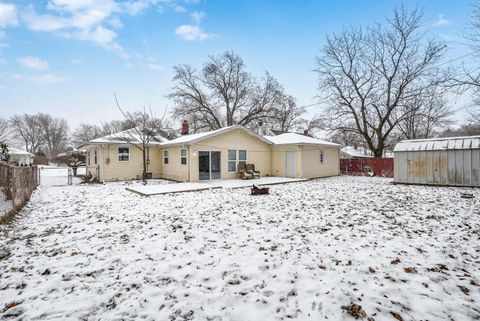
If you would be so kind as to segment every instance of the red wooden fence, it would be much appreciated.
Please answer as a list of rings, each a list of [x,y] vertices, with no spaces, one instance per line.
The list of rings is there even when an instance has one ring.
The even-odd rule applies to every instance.
[[[340,168],[341,174],[357,176],[372,176],[389,177],[393,177],[394,173],[394,163],[393,158],[355,158],[351,159],[340,159]]]

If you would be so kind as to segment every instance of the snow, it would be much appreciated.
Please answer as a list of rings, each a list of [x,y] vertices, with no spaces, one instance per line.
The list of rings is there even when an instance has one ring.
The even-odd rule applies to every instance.
[[[350,146],[346,146],[341,148],[341,152],[351,157],[362,157],[369,158],[373,157],[372,154],[372,152],[362,147],[357,148]]]
[[[480,318],[480,230],[480,189],[393,185],[391,179],[343,176],[270,187],[270,195],[249,196],[249,189],[219,189],[146,198],[124,190],[126,184],[120,183],[38,188],[12,225],[0,227],[0,317],[17,320],[193,320],[278,320],[291,318],[301,320],[354,320],[341,307],[354,303],[360,305],[367,315],[377,320],[394,320],[391,312],[398,313],[405,320],[471,320]],[[462,192],[473,193],[474,199],[459,198]]]
[[[170,141],[160,144],[163,146],[169,146],[194,143],[210,137],[213,137],[233,130],[238,129],[242,130],[255,137],[269,144],[271,144],[269,140],[240,125],[235,125],[233,126],[228,126],[215,130],[200,133],[185,135],[179,137]]]
[[[141,143],[142,139],[134,128],[116,133],[91,140],[90,142],[82,145],[85,146],[91,144],[102,144],[111,143],[118,144]],[[159,130],[159,134],[154,136],[153,140],[149,142],[148,146],[157,146],[164,142],[168,141],[173,138],[177,137],[177,134],[173,129],[164,128]]]
[[[421,151],[432,150],[446,150],[469,149],[473,149],[480,148],[480,136],[467,136],[463,137],[455,137],[423,139],[411,140],[407,140],[401,141],[395,145],[394,152],[412,151],[416,151],[421,150]]]
[[[191,134],[187,135],[183,135],[164,144],[163,145],[179,144],[188,143],[199,140],[216,135],[220,133],[226,132],[236,127],[237,126],[228,126],[216,130],[199,133]]]
[[[153,185],[141,186],[127,187],[127,190],[146,196],[171,193],[186,192],[220,188],[233,188],[250,187],[254,184],[258,186],[261,185],[266,185],[296,182],[305,181],[305,179],[299,179],[283,177],[263,177],[258,179],[250,180],[233,179],[227,180],[214,180],[195,183],[176,183],[160,185]]]
[[[267,139],[276,145],[300,144],[305,145],[317,145],[335,147],[339,148],[342,147],[338,144],[322,140],[312,137],[295,133],[286,133],[275,136],[263,136]]]
[[[34,155],[26,151],[13,147],[8,147],[8,154],[13,155],[19,155],[32,156]]]

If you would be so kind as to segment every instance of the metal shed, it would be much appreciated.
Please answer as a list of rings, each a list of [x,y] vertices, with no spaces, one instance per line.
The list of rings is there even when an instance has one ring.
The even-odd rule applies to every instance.
[[[480,136],[469,136],[467,137],[435,138],[431,139],[409,140],[402,141],[396,144],[394,151],[394,183],[438,185],[465,186],[480,187]]]

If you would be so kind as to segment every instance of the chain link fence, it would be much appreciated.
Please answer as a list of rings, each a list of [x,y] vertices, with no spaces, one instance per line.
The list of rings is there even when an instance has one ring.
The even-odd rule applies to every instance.
[[[5,162],[0,162],[0,223],[9,217],[21,208],[28,200],[38,184],[38,175],[36,166],[21,167],[12,165]]]

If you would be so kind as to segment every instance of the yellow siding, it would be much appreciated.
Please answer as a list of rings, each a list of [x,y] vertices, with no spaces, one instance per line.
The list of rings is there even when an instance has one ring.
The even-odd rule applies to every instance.
[[[339,149],[335,148],[311,147],[305,146],[302,153],[303,163],[302,162],[303,170],[303,178],[310,178],[325,177],[330,176],[339,175]],[[323,164],[320,163],[320,151],[324,151],[324,160]]]
[[[198,165],[198,151],[221,151],[221,179],[232,179],[237,178],[237,172],[228,172],[228,149],[247,150],[247,158],[246,162],[250,164],[254,164],[256,169],[260,171],[262,176],[271,176],[271,149],[269,144],[261,141],[257,138],[250,135],[242,130],[238,129],[213,137],[209,138],[191,146],[190,155],[190,168],[191,174],[190,181],[195,182],[199,180]]]
[[[99,175],[99,179],[106,181],[124,180],[141,179],[143,170],[143,152],[138,148],[131,145],[97,145],[87,147],[87,151],[90,151],[90,165],[87,164],[87,173],[90,172],[94,176]],[[147,163],[147,171],[152,173],[152,175],[155,179],[161,177],[161,150],[157,147],[150,147],[149,165]],[[130,147],[130,161],[118,161],[118,147]],[[94,161],[94,150],[97,149],[97,165]]]
[[[188,181],[188,170],[190,165],[190,159],[188,156],[188,147],[171,147],[169,148],[165,148],[161,150],[161,154],[160,163],[162,166],[162,178],[164,178],[179,181]],[[187,149],[187,164],[182,166],[181,162],[181,149]],[[163,155],[163,151],[168,151],[169,160],[168,164],[164,164]]]
[[[285,162],[285,152],[292,151],[296,152],[296,157],[295,162],[296,168],[295,175],[297,178],[302,177],[301,168],[301,148],[297,145],[282,145],[280,146],[274,146],[272,149],[272,176],[285,176],[286,165]]]
[[[199,151],[221,151],[221,179],[232,179],[237,178],[237,172],[228,172],[228,150],[238,150],[243,150],[247,151],[247,163],[252,164],[261,172],[261,176],[285,176],[285,151],[292,151],[296,153],[296,159],[295,177],[300,178],[312,178],[339,175],[339,149],[335,148],[292,145],[273,146],[266,143],[240,129],[236,129],[191,145],[177,146],[164,148],[156,147],[150,147],[150,161],[147,168],[148,172],[152,172],[154,178],[164,178],[179,181],[188,181],[195,182],[199,180],[198,163]],[[91,145],[85,147],[90,153],[90,164],[87,163],[87,171],[105,181],[139,179],[142,175],[142,151],[134,146],[112,144],[114,145]],[[130,147],[130,161],[118,161],[118,155],[117,151],[120,146]],[[187,149],[187,165],[181,165],[181,149]],[[164,165],[163,154],[164,150],[168,151],[169,163]],[[320,164],[320,150],[324,150],[324,165]],[[97,149],[97,165],[94,160],[94,149]]]
[[[272,148],[272,176],[285,176],[285,152],[290,151],[296,152],[296,178],[312,178],[339,175],[339,149],[333,148],[291,145],[281,145]],[[320,151],[324,150],[324,164],[320,166]]]

